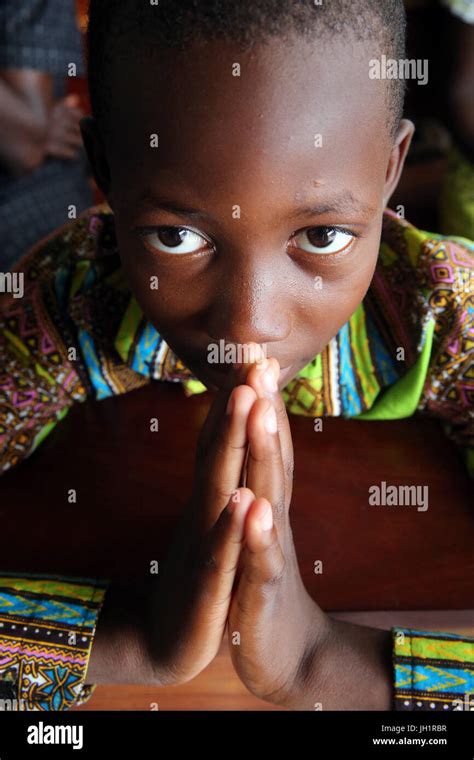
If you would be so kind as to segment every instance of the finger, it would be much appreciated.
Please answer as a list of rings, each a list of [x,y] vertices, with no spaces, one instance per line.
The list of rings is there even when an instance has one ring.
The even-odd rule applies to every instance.
[[[79,154],[77,149],[74,149],[64,144],[60,143],[53,143],[48,145],[46,151],[48,155],[58,158],[66,159],[71,160],[77,159]]]
[[[78,106],[80,102],[80,97],[76,94],[69,94],[63,98],[61,102],[69,107],[73,108]]]
[[[239,576],[234,587],[228,618],[230,651],[237,673],[251,691],[265,699],[272,695],[284,694],[287,686],[292,684],[294,676],[301,664],[301,656],[308,638],[308,625],[303,621],[312,619],[309,612],[315,605],[302,585],[298,570],[294,568],[279,540],[277,531],[272,519],[272,506],[266,498],[258,498],[251,505],[247,513],[244,531],[244,544],[239,563]]]
[[[85,113],[83,109],[79,107],[71,107],[73,108],[68,108],[67,112],[70,118],[70,120],[74,122],[74,123],[78,122],[84,117]]]
[[[216,624],[221,626],[221,632],[224,632],[236,572],[244,538],[245,520],[249,509],[256,497],[248,488],[240,488],[224,509],[204,544],[200,546],[196,562],[197,565],[195,575],[197,579],[198,589],[195,604],[197,628],[201,630],[203,625],[213,629]]]
[[[201,512],[198,523],[201,527],[201,531],[206,532],[213,525],[230,498],[236,491],[239,485],[248,447],[247,432],[247,422],[250,411],[256,399],[254,391],[247,386],[240,386],[232,392],[228,409],[221,422],[221,426],[211,447],[206,456],[200,456],[197,468],[193,498],[193,502]]]
[[[62,125],[60,129],[57,129],[55,133],[56,137],[56,141],[66,144],[70,146],[79,146],[81,143],[81,134],[79,124],[70,124],[68,125]]]
[[[63,138],[66,142],[74,144],[78,144],[81,137],[81,133],[78,121],[65,126],[63,133]]]
[[[224,413],[230,396],[234,388],[242,384],[246,384],[246,380],[249,370],[254,364],[258,364],[263,357],[263,351],[259,345],[255,343],[244,344],[248,347],[244,354],[244,358],[255,359],[255,362],[240,363],[236,363],[229,377],[228,383],[220,388],[209,412],[199,437],[199,442],[203,449],[207,449],[211,445],[216,433],[220,426],[222,417]]]
[[[293,598],[286,598],[286,567],[285,560],[272,519],[272,506],[266,499],[260,498],[254,501],[248,511],[244,532],[244,544],[239,563],[239,574],[233,592],[229,610],[228,625],[230,652],[237,673],[249,689],[262,697],[268,693],[266,686],[268,674],[271,674],[269,680],[272,685],[280,681],[280,672],[284,673],[293,646],[289,646],[285,631],[289,621],[284,619],[279,610],[279,602],[284,603],[286,608],[294,618]]]
[[[288,415],[285,404],[281,394],[277,389],[278,378],[280,370],[278,361],[274,358],[270,358],[267,365],[262,364],[260,368],[252,367],[249,372],[246,381],[249,386],[253,388],[259,398],[269,398],[274,405],[277,418],[277,422],[280,439],[281,452],[285,475],[285,499],[288,506],[291,500],[292,487],[293,483],[294,459],[294,452],[290,425]],[[269,369],[273,375],[274,385],[266,385],[263,381],[263,377],[266,373],[265,369]]]
[[[242,474],[247,456],[246,443],[246,424],[249,411],[256,397],[254,391],[230,384],[228,387],[223,387],[218,391],[198,438],[195,465],[195,482],[193,486],[193,502],[199,505],[202,513],[202,529],[206,530],[214,523],[217,515],[225,505],[232,491],[244,483]],[[263,356],[263,352],[258,344],[251,343],[243,356],[260,361]],[[249,364],[236,365],[233,376],[235,382],[244,381],[248,371]],[[226,413],[233,391],[234,419],[230,421]],[[204,505],[198,495],[204,496]]]
[[[67,136],[62,136],[60,143],[57,140],[57,145],[59,143],[65,151],[72,151],[77,156],[82,146],[82,142],[71,137]]]
[[[79,123],[84,114],[81,109],[63,109],[61,112],[61,116],[58,121],[58,125],[65,130],[68,130],[74,128],[79,125]]]
[[[241,558],[241,570],[237,590],[239,610],[250,620],[254,619],[253,614],[261,613],[262,601],[267,601],[282,584],[286,567],[285,558],[280,545],[275,525],[273,521],[273,512],[271,503],[266,498],[256,498],[247,511],[244,529],[244,539],[245,543]]]
[[[281,453],[280,441],[278,433],[276,415],[273,405],[269,399],[258,399],[254,404],[249,415],[247,427],[249,443],[249,449],[246,484],[258,497],[263,497],[269,500],[272,505],[274,516],[279,528],[284,532],[285,500],[285,478]]]

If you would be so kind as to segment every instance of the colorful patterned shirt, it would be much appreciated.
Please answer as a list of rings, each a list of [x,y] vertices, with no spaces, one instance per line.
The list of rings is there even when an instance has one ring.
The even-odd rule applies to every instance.
[[[15,574],[3,572],[0,576],[0,709],[18,711],[35,710],[39,711],[62,710],[84,703],[92,693],[94,685],[84,685],[98,615],[103,602],[107,583],[103,581],[55,576]]]
[[[117,248],[113,214],[105,207],[96,207],[43,241],[18,263],[6,284],[19,288],[13,277],[23,275],[24,296],[15,299],[14,294],[0,296],[0,474],[31,454],[75,403],[122,394],[154,380],[182,383],[185,395],[207,391],[145,318],[126,281]],[[326,347],[286,385],[282,394],[289,412],[313,417],[336,416],[359,419],[400,419],[420,412],[439,418],[450,438],[458,445],[470,475],[474,477],[474,246],[464,238],[448,238],[418,230],[389,210],[385,211],[378,262],[371,285],[362,303]],[[450,709],[458,695],[474,691],[474,640],[465,637],[393,629],[394,709]],[[55,673],[56,683],[64,683],[62,672],[76,678],[76,694],[80,698],[100,603],[107,583],[57,578],[52,590],[45,585],[46,596],[68,595],[68,607],[76,584],[83,595],[91,594],[96,602],[88,607],[89,635],[83,649],[67,662],[63,651]],[[21,598],[33,594],[37,604],[32,614],[43,649],[48,612],[33,578],[17,578],[17,586],[12,586],[5,602],[0,595],[0,620],[28,627],[29,620]],[[26,630],[16,650],[16,662],[29,662],[35,673],[34,657],[45,656],[32,652]],[[8,638],[0,639],[0,680],[12,672],[13,662],[2,654],[11,646]],[[29,693],[27,669],[14,671],[17,693]],[[44,690],[38,689],[37,709],[55,709],[52,699],[43,699]],[[72,699],[61,696],[61,706],[68,707]],[[20,600],[16,611],[11,605],[17,593]],[[60,626],[71,626],[66,616]]]

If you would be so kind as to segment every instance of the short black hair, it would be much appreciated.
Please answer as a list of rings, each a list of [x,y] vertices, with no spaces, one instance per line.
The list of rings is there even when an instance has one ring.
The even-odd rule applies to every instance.
[[[88,75],[92,112],[100,124],[106,120],[111,108],[112,94],[108,78],[108,68],[110,63],[135,51],[147,51],[174,48],[181,50],[194,39],[212,40],[223,39],[238,45],[244,50],[271,37],[287,38],[292,32],[310,39],[321,39],[344,33],[351,33],[357,39],[372,42],[374,53],[398,60],[405,58],[406,30],[406,17],[403,0],[320,0],[253,0],[133,0],[90,0],[88,35]],[[405,79],[387,79],[388,97],[388,128],[393,139],[403,114],[405,91]]]

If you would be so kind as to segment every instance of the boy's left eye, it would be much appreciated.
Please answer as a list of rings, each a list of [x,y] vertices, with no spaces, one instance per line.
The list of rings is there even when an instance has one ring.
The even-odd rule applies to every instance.
[[[296,233],[292,240],[296,242],[291,244],[296,247],[311,253],[316,253],[327,254],[340,252],[350,245],[356,235],[346,230],[335,227],[322,226],[320,227],[311,227]]]

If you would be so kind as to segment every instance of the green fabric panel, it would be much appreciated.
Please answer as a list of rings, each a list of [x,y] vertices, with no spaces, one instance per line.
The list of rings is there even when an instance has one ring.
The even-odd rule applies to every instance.
[[[319,416],[323,413],[322,404],[320,409],[312,409],[314,404],[314,394],[310,393],[302,386],[298,390],[298,403],[293,403],[289,402],[289,394],[285,387],[282,391],[282,396],[287,408],[291,413],[307,415],[312,408],[311,414],[315,416]],[[297,378],[302,378],[307,379],[310,384],[320,392],[323,382],[323,371],[321,354],[318,354],[315,358],[299,371],[296,377],[288,383],[288,388],[292,391],[292,385]],[[303,405],[303,410],[299,405]]]
[[[43,427],[37,435],[35,439],[32,447],[30,451],[31,455],[36,449],[55,427],[59,421],[63,419],[69,411],[69,406],[60,411],[57,415],[57,419],[49,423]]]
[[[424,635],[412,636],[405,634],[404,638],[398,637],[395,638],[395,652],[396,656],[415,657],[425,659],[444,659],[461,663],[474,662],[474,641],[460,639],[460,640],[451,639],[445,640],[435,638],[436,634],[431,638],[429,633],[421,632],[417,632]]]
[[[188,396],[205,392],[209,389],[200,381],[196,379],[183,380],[183,385],[185,389],[185,395]]]
[[[2,574],[0,577],[0,587],[6,587],[11,591],[25,591],[40,594],[49,594],[57,596],[62,596],[74,598],[86,601],[90,601],[94,594],[95,590],[95,586],[72,584],[68,583],[64,580],[53,580],[27,576],[20,576],[16,577]]]
[[[76,264],[69,296],[71,298],[75,295],[81,286],[92,264],[88,261],[81,261]]]
[[[355,366],[361,387],[364,401],[369,404],[375,400],[380,390],[380,386],[374,373],[374,368],[370,352],[365,319],[365,309],[362,302],[352,316],[350,320],[351,343],[353,352]]]
[[[370,420],[378,420],[399,419],[412,416],[417,408],[422,392],[430,361],[435,324],[435,320],[431,319],[426,328],[425,341],[420,355],[415,363],[404,376],[391,386],[376,400],[371,408],[359,415],[355,415],[353,419]]]
[[[136,333],[139,323],[143,317],[143,313],[138,304],[134,296],[132,296],[124,315],[115,339],[114,345],[124,363],[127,363],[128,355]]]

